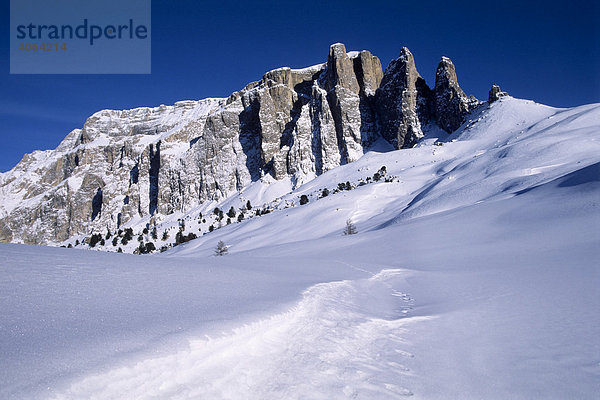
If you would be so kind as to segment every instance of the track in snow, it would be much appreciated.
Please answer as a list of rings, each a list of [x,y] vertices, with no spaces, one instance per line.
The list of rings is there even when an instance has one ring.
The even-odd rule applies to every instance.
[[[413,301],[410,296],[395,289],[401,282],[401,270],[384,270],[368,279],[318,284],[308,289],[299,303],[286,313],[238,329],[228,335],[215,339],[191,340],[188,348],[167,356],[139,361],[74,383],[63,393],[55,396],[56,400],[77,398],[100,399],[120,398],[137,399],[165,398],[174,399],[249,399],[300,398],[323,399],[340,398],[404,398],[413,394],[403,383],[410,370],[405,365],[414,356],[403,349],[402,333]]]

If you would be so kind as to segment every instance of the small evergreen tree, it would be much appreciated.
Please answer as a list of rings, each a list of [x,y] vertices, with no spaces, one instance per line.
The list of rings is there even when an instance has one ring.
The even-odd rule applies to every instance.
[[[153,242],[147,242],[145,246],[145,253],[150,253],[156,250],[156,248]]]
[[[192,232],[190,232],[185,238],[185,242],[190,241],[197,238],[197,235]]]
[[[346,222],[346,226],[343,232],[344,235],[350,235],[355,234],[357,233],[357,229],[351,219],[348,219]]]
[[[329,190],[326,188],[325,188],[322,190],[321,197],[327,197],[329,194]]]
[[[115,236],[112,241],[112,245],[116,247],[118,242],[118,238],[119,237]]]
[[[238,216],[237,221],[240,222],[244,219],[244,215],[241,211],[240,214]]]
[[[157,229],[155,225],[152,230],[151,235],[152,239],[157,240],[158,236],[157,235]]]
[[[228,254],[228,247],[221,239],[217,244],[216,248],[215,249],[215,256],[222,256]]]
[[[307,196],[303,194],[300,198],[300,205],[308,204],[309,200]]]
[[[352,190],[352,187],[349,181],[347,181],[345,185],[345,190]]]
[[[89,246],[91,247],[95,247],[95,245],[99,243],[102,239],[103,240],[101,235],[99,234],[92,234],[89,241]]]
[[[228,212],[227,215],[230,218],[234,218],[236,215],[236,213],[233,207],[233,205]]]
[[[252,206],[250,200],[248,200],[246,204],[246,208],[247,210],[251,210],[252,208]]]
[[[214,226],[211,224],[209,227],[209,232],[213,232],[214,230]]]
[[[126,239],[128,241],[132,239],[133,235],[133,229],[131,228],[126,228],[124,234],[124,239]]]
[[[117,251],[119,253],[123,253],[122,249],[120,246]]]

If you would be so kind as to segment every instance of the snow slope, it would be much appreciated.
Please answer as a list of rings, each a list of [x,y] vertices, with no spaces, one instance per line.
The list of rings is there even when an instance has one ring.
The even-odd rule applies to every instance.
[[[461,131],[438,146],[430,136],[418,148],[387,153],[370,153],[354,163],[330,171],[280,199],[295,206],[225,227],[160,255],[136,256],[66,249],[0,244],[0,398],[102,399],[113,398],[225,399],[336,398],[499,399],[594,399],[600,389],[600,249],[600,104],[560,110],[509,98],[481,109]],[[357,188],[318,199],[321,190],[349,180]],[[393,181],[357,185],[384,165]],[[359,234],[344,237],[340,234],[348,217],[356,223]],[[231,246],[229,256],[211,256],[218,239]],[[299,207],[297,198],[306,193],[310,203]]]

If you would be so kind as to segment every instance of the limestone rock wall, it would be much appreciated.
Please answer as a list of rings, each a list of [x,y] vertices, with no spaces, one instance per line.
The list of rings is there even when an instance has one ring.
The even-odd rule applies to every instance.
[[[368,51],[348,52],[342,43],[330,46],[327,62],[303,69],[280,68],[268,72],[259,80],[226,98],[179,102],[174,105],[128,110],[103,110],[89,117],[83,127],[70,132],[56,149],[28,154],[9,172],[0,174],[0,241],[45,244],[61,243],[74,235],[113,231],[143,218],[151,225],[165,215],[186,211],[208,200],[219,201],[269,173],[276,179],[290,177],[297,185],[327,171],[360,158],[377,139],[384,138],[396,148],[412,147],[423,135],[422,126],[433,121],[449,131],[457,128],[472,105],[458,86],[452,62],[444,58],[438,69],[435,88],[431,90],[417,71],[413,56],[405,47],[383,72],[380,60]]]

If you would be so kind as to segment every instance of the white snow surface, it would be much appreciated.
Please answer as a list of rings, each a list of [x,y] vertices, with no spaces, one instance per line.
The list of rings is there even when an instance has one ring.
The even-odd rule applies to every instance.
[[[414,149],[382,153],[370,152],[354,163],[327,172],[283,197],[288,181],[273,188],[281,203],[295,206],[224,227],[160,255],[138,256],[69,249],[0,244],[0,399],[389,399],[411,397],[417,399],[597,399],[600,382],[600,104],[558,110],[523,100],[505,98],[475,112],[457,135],[438,137],[431,133]],[[357,185],[384,165],[393,181]],[[318,199],[321,190],[348,181],[357,188]],[[268,187],[262,183],[244,190],[251,198],[263,198]],[[212,250],[220,239],[230,246],[227,256],[215,257]],[[347,218],[357,224],[357,235],[341,235]],[[310,202],[300,207],[296,201],[304,193]]]

